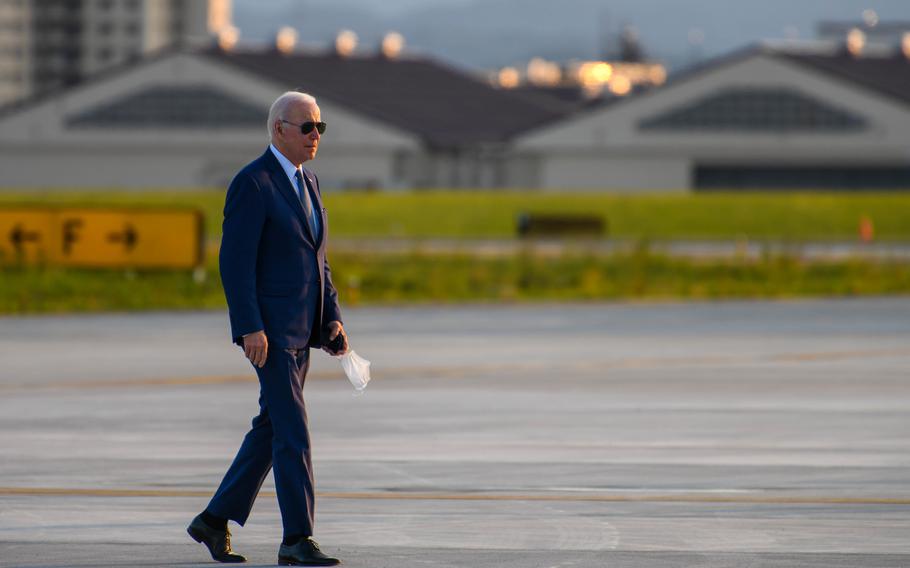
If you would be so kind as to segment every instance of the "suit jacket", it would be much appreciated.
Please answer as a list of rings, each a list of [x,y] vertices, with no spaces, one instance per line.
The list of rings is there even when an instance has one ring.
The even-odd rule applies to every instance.
[[[342,321],[336,291],[332,282],[330,267],[326,260],[327,214],[322,204],[317,177],[305,167],[303,173],[312,190],[314,208],[321,214],[321,233],[315,241],[310,232],[302,204],[276,157],[267,148],[264,154],[243,168],[231,182],[225,200],[222,242],[219,257],[221,277],[228,305],[233,341],[241,345],[243,334],[264,330],[270,344],[280,348],[322,347],[321,331],[332,320]]]

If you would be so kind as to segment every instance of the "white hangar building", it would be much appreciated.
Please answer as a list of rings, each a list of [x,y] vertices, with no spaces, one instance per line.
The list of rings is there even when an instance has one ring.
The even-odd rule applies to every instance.
[[[328,128],[313,166],[324,188],[385,188],[466,187],[537,188],[549,190],[707,190],[723,188],[799,189],[808,188],[879,189],[910,188],[910,49],[853,54],[832,43],[749,48],[690,71],[670,81],[666,86],[612,101],[575,105],[536,93],[499,90],[450,67],[425,58],[240,51],[170,51],[111,70],[67,89],[0,109],[0,188],[82,187],[163,188],[225,187],[238,168],[261,153],[267,144],[266,118],[269,105],[280,92],[296,88],[318,97]]]
[[[910,189],[910,47],[854,55],[833,42],[754,47],[719,59],[672,79],[665,87],[600,105],[526,132],[513,140],[512,154],[535,166],[534,176],[540,187],[557,189],[706,190],[725,188],[799,189],[816,188],[853,189]]]
[[[269,106],[283,91],[296,89],[316,95],[328,128],[313,165],[323,187],[391,188],[402,187],[498,187],[523,178],[520,161],[504,160],[507,139],[515,132],[566,114],[570,107],[557,101],[498,90],[448,66],[424,58],[293,53],[224,51],[215,48],[195,51],[172,50],[110,70],[65,90],[0,109],[0,188],[84,187],[162,188],[225,187],[239,168],[259,155],[269,143],[266,124]]]

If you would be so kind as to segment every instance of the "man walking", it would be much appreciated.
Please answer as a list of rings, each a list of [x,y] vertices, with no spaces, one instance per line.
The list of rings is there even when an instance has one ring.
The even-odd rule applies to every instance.
[[[314,158],[326,126],[314,97],[301,92],[286,92],[273,103],[267,120],[271,144],[264,154],[243,168],[232,181],[226,196],[220,257],[220,269],[229,310],[232,336],[254,366],[260,382],[260,413],[254,418],[237,455],[205,510],[193,520],[186,531],[197,541],[205,544],[214,559],[223,562],[243,562],[247,559],[231,550],[228,519],[244,525],[269,468],[273,468],[284,533],[278,556],[279,565],[332,566],[340,562],[323,554],[313,540],[315,491],[306,411],[302,392],[309,363],[309,347],[321,347],[332,354],[345,352],[348,348],[335,289],[325,254],[327,219],[321,200],[318,179],[301,164]]]

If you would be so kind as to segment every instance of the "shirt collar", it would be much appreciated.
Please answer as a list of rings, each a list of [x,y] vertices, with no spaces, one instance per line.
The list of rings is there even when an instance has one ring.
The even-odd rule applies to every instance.
[[[289,160],[272,144],[270,144],[270,149],[279,162],[287,176],[292,182],[292,186],[294,183],[295,175],[298,169],[293,163]]]

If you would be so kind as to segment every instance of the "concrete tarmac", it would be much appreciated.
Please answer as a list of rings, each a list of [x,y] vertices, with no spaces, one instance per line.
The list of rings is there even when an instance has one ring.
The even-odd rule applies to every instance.
[[[336,361],[317,352],[306,387],[317,480],[317,541],[351,567],[585,567],[720,566],[907,567],[910,561],[910,299],[891,299],[663,304],[601,304],[379,308],[345,310],[354,350],[373,362],[373,381],[363,396],[354,396]],[[228,339],[226,314],[207,312],[15,318],[0,320],[0,566],[212,566],[212,560],[183,530],[214,490],[257,409],[258,386],[250,367]],[[232,525],[234,546],[256,566],[274,565],[282,530],[272,480],[268,479],[245,528]]]

